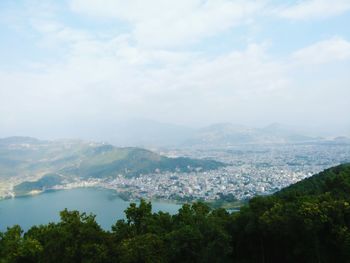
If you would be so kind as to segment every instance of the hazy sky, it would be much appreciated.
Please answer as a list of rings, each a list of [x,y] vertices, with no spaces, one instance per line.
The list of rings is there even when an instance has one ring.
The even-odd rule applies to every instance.
[[[275,121],[308,129],[350,135],[350,0],[275,1],[217,0],[74,0],[67,1],[31,0],[0,0],[0,136],[19,135],[43,135],[38,131],[45,131],[47,137],[52,132],[62,131],[62,136],[67,136],[70,127],[84,127],[116,123],[122,120],[138,118],[194,126],[201,126],[217,122],[231,122],[244,125],[261,126]]]

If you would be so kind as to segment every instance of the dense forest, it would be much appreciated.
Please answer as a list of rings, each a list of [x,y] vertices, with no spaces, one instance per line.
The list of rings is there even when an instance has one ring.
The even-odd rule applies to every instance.
[[[238,212],[229,213],[224,209],[211,209],[203,203],[184,204],[175,216],[164,212],[152,213],[151,203],[141,200],[139,205],[132,203],[125,211],[126,219],[117,221],[108,232],[104,230],[97,224],[94,215],[65,210],[60,213],[61,218],[60,222],[34,226],[24,234],[19,225],[8,228],[6,232],[0,234],[0,262],[60,262],[233,262],[350,262],[350,164],[344,164],[324,171],[278,192],[274,195],[254,198]]]

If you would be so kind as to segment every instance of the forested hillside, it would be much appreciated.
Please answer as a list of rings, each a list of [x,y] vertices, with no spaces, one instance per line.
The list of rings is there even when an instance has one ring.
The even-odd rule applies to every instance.
[[[0,234],[0,262],[350,262],[350,164],[345,164],[330,169],[287,188],[271,196],[257,197],[250,200],[249,204],[236,213],[230,213],[223,209],[212,210],[204,203],[185,204],[175,215],[161,212],[152,213],[151,204],[142,200],[139,205],[133,204],[125,211],[126,219],[117,221],[109,231],[104,231],[96,222],[94,216],[74,211],[61,211],[61,222],[46,225],[34,226],[24,234],[19,226],[15,226]]]

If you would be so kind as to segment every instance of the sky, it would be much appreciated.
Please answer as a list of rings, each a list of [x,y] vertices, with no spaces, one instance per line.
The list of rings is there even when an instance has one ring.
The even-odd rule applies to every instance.
[[[260,127],[277,122],[297,127],[321,135],[350,135],[350,0],[315,0],[293,1],[262,0],[258,1],[240,0],[68,0],[57,1],[45,0],[0,0],[0,136],[22,135],[46,137],[66,137],[83,135],[89,128],[97,126],[106,127],[131,119],[144,119],[193,127],[201,127],[214,123],[227,122],[256,127]]]

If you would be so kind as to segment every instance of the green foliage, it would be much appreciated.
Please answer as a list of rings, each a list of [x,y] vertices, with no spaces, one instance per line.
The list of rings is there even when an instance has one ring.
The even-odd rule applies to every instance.
[[[91,215],[81,214],[77,211],[69,211],[65,210],[60,213],[61,219],[59,223],[32,227],[24,236],[39,241],[43,248],[43,253],[41,253],[39,262],[108,262],[108,248],[107,244],[108,240],[106,234],[95,221],[95,216]],[[56,254],[56,258],[52,256]]]
[[[283,189],[275,195],[284,199],[290,199],[301,196],[313,196],[329,192],[334,196],[338,197],[342,196],[347,197],[350,191],[350,164],[343,164],[338,166],[327,169],[319,174],[313,176]]]
[[[103,231],[95,220],[95,216],[75,211],[62,210],[60,222],[46,225],[34,226],[23,235],[20,226],[15,226],[0,234],[0,263],[17,262],[130,262],[256,262],[350,262],[350,193],[349,189],[350,165],[342,165],[330,169],[285,189],[271,196],[257,197],[250,200],[249,204],[241,208],[240,212],[230,213],[221,208],[212,210],[208,205],[201,202],[186,204],[174,215],[162,212],[152,213],[152,203],[141,200],[139,205],[132,203],[125,211],[126,218],[115,223],[110,231]]]
[[[39,255],[43,250],[41,244],[37,240],[30,238],[23,238],[22,233],[22,229],[17,225],[7,229],[6,233],[0,233],[0,263],[12,263],[29,262],[27,263],[33,262],[33,263],[37,260]]]

